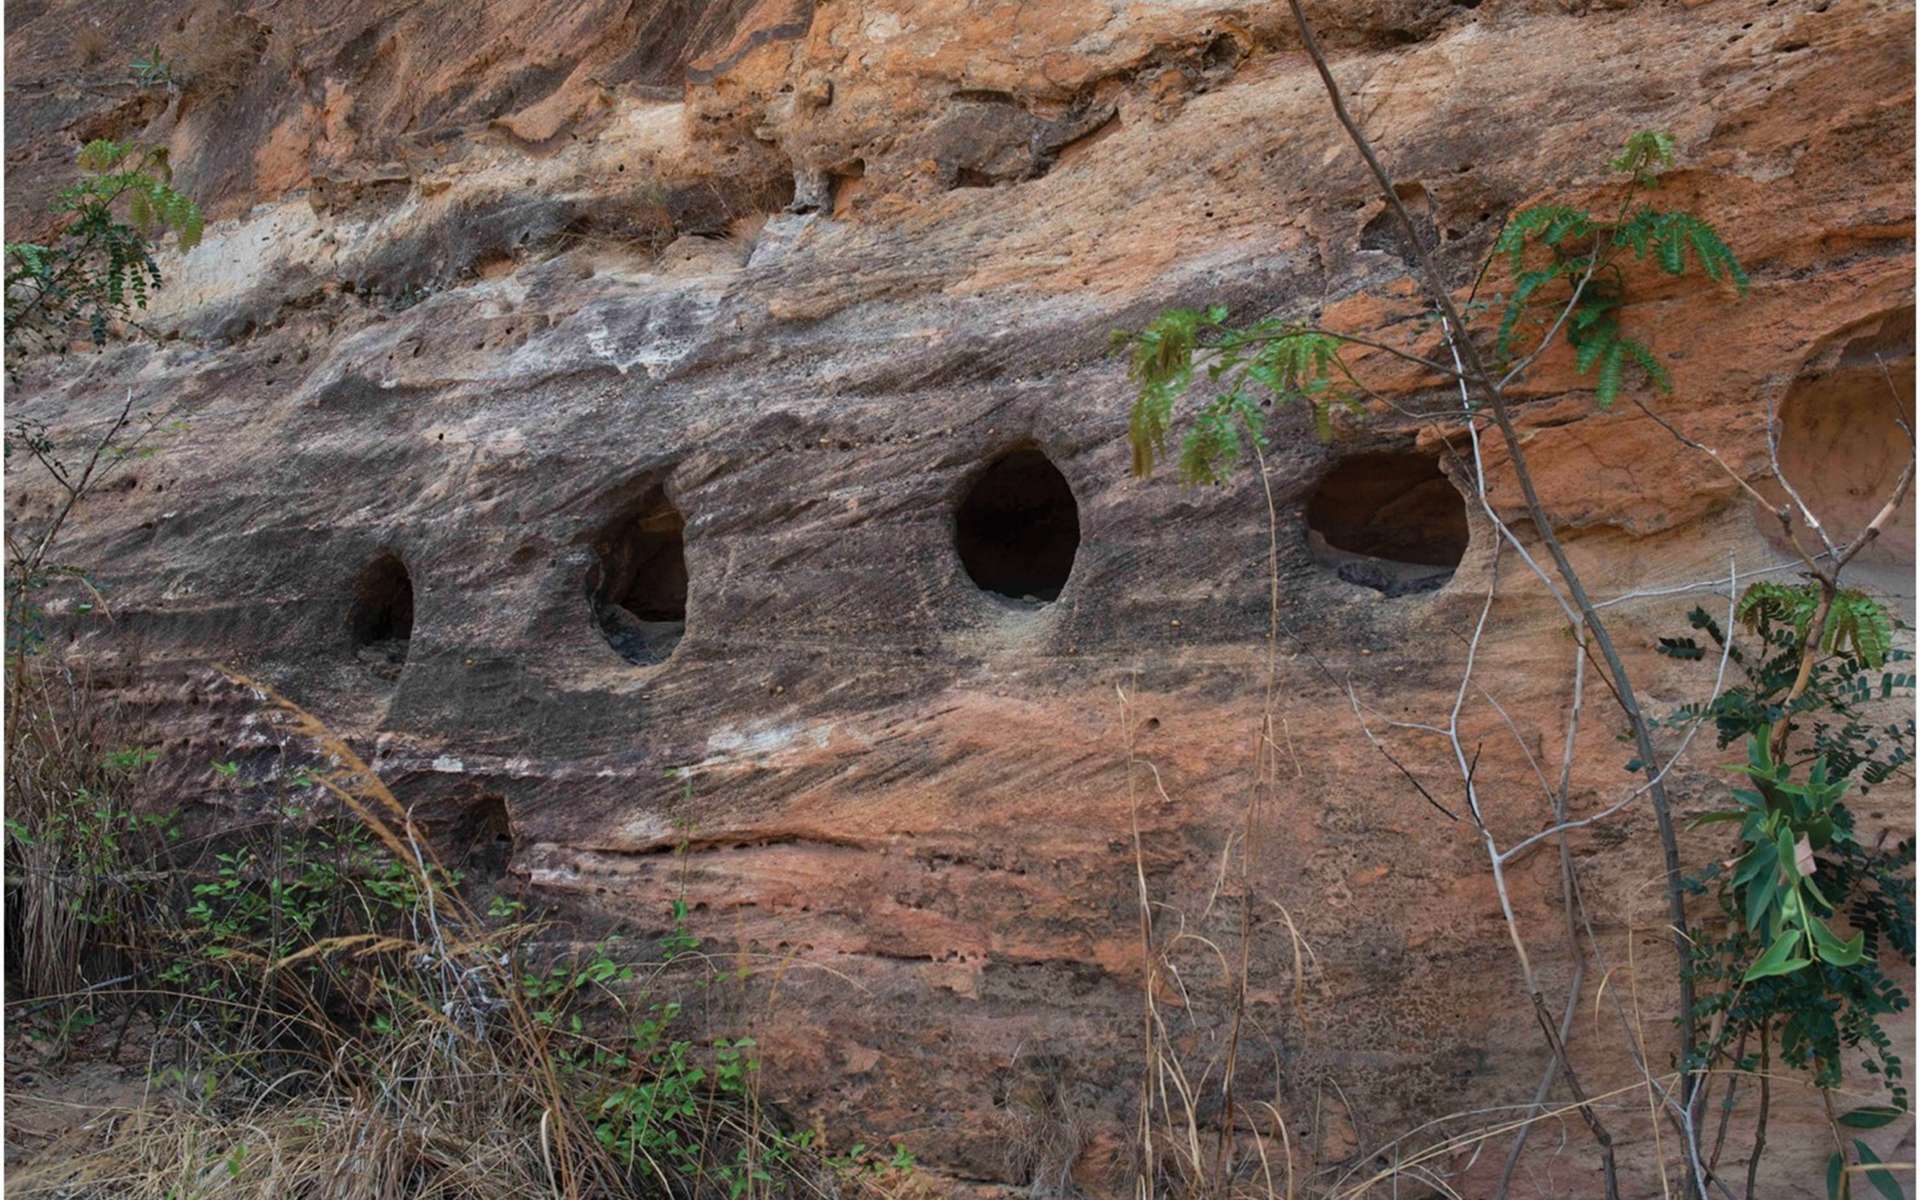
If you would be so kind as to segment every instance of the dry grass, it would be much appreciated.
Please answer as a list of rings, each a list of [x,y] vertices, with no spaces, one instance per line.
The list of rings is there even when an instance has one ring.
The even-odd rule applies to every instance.
[[[97,25],[89,21],[81,24],[74,33],[73,48],[80,64],[84,66],[96,65],[104,59],[111,46],[111,39]]]
[[[272,28],[267,39],[265,60],[274,75],[285,78],[290,78],[301,74],[298,38],[293,26],[283,22]]]
[[[1135,1196],[1140,1200],[1158,1196],[1292,1200],[1303,1194],[1303,1148],[1293,1145],[1280,1097],[1248,1100],[1235,1085],[1242,1045],[1240,1030],[1256,932],[1252,912],[1260,904],[1251,887],[1250,856],[1257,855],[1257,811],[1250,808],[1246,828],[1223,849],[1212,898],[1191,924],[1205,927],[1231,887],[1239,890],[1239,913],[1228,918],[1237,940],[1226,945],[1189,928],[1187,915],[1151,895],[1139,822],[1143,780],[1160,800],[1169,801],[1157,769],[1137,754],[1130,699],[1120,692],[1122,727],[1125,731],[1142,971],[1141,1074],[1135,1135]],[[1308,980],[1316,966],[1314,953],[1285,908],[1271,903],[1287,933],[1291,965],[1291,1022],[1305,1029]],[[1255,770],[1263,795],[1278,761],[1270,703],[1256,750]],[[1210,1021],[1198,1000],[1202,988],[1188,981],[1213,977],[1234,1000],[1227,1013]],[[1204,1024],[1214,1026],[1198,1044],[1215,1048],[1197,1057],[1181,1049],[1197,1042],[1187,1035]],[[1175,1028],[1170,1012],[1177,1013],[1185,1028]]]
[[[127,970],[125,943],[146,914],[147,900],[137,881],[152,870],[158,840],[135,816],[126,796],[144,765],[138,753],[129,753],[125,723],[119,707],[106,699],[89,674],[61,665],[32,659],[30,667],[16,658],[6,676],[6,922],[9,982],[16,995],[37,999],[75,992]]]
[[[546,927],[476,914],[398,799],[354,751],[313,717],[254,681],[234,678],[269,706],[276,734],[329,764],[301,777],[365,834],[381,868],[325,877],[340,900],[285,910],[308,913],[309,928],[290,915],[222,931],[219,915],[141,911],[147,985],[129,993],[163,1021],[149,1094],[141,1103],[93,1119],[89,1143],[8,1173],[9,1194],[75,1200],[205,1198],[276,1200],[292,1195],[344,1200],[561,1198],[730,1195],[803,1194],[894,1193],[898,1179],[867,1164],[830,1164],[818,1142],[786,1136],[763,1114],[750,1066],[733,1086],[722,1086],[723,1048],[664,999],[688,973],[708,970],[686,938],[657,961],[616,960],[603,951],[542,950]],[[241,901],[289,894],[332,860],[264,857],[267,844],[230,843],[220,870],[197,870],[195,894]],[[58,762],[85,761],[108,734],[65,740]],[[43,720],[50,729],[101,727],[55,708]],[[39,937],[51,952],[74,933],[59,926]],[[296,845],[277,827],[270,846]],[[648,1038],[634,1031],[643,1020],[657,1023]],[[21,755],[46,739],[22,737]],[[54,976],[43,990],[72,983]]]
[[[221,98],[238,90],[260,59],[260,25],[240,13],[230,0],[203,0],[192,8],[180,29],[160,44],[160,60],[168,65],[184,90],[209,98]]]

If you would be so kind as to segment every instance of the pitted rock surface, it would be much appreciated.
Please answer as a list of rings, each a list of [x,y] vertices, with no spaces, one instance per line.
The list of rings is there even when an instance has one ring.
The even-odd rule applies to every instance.
[[[645,933],[683,893],[699,936],[752,956],[750,1019],[780,1105],[876,1143],[899,1139],[951,1190],[1066,1180],[1095,1195],[1124,1191],[1140,1061],[1139,883],[1197,939],[1236,936],[1240,886],[1221,864],[1244,830],[1269,660],[1268,595],[1280,597],[1274,676],[1284,773],[1259,819],[1245,1095],[1272,1099],[1320,1185],[1433,1116],[1528,1100],[1545,1061],[1476,837],[1443,817],[1367,744],[1352,700],[1384,720],[1444,721],[1488,585],[1500,587],[1477,675],[1499,701],[1464,710],[1493,829],[1508,843],[1548,822],[1532,761],[1557,761],[1570,675],[1559,610],[1471,506],[1459,564],[1421,558],[1429,531],[1373,564],[1309,528],[1308,507],[1338,463],[1362,455],[1427,455],[1462,490],[1473,467],[1445,381],[1376,351],[1350,359],[1383,404],[1321,444],[1303,413],[1277,413],[1267,460],[1277,538],[1257,478],[1205,490],[1129,477],[1126,374],[1107,337],[1177,303],[1299,315],[1437,357],[1405,257],[1279,5],[718,0],[646,8],[601,0],[241,5],[264,50],[231,93],[142,94],[117,62],[77,64],[70,31],[86,20],[139,47],[186,26],[186,4],[10,3],[7,42],[8,235],[31,228],[87,136],[156,140],[212,220],[198,249],[169,255],[151,321],[165,336],[35,370],[8,397],[76,444],[127,398],[166,415],[151,456],[83,508],[66,550],[111,599],[113,624],[71,613],[62,650],[111,673],[161,750],[160,796],[202,820],[262,803],[272,788],[215,787],[210,761],[274,762],[251,699],[218,681],[215,664],[256,674],[368,747],[400,796],[430,812],[507,814],[510,876]],[[1752,295],[1638,271],[1622,318],[1669,366],[1674,393],[1643,398],[1758,482],[1770,406],[1782,408],[1793,454],[1846,462],[1836,504],[1889,478],[1891,415],[1913,403],[1913,7],[1876,0],[1611,3],[1368,1],[1311,6],[1356,109],[1464,293],[1504,213],[1529,201],[1611,202],[1605,159],[1637,128],[1671,130],[1682,161],[1664,191],[1723,230],[1753,277]],[[1528,376],[1518,414],[1541,491],[1657,713],[1705,695],[1711,673],[1651,652],[1725,578],[1785,561],[1771,517],[1629,403],[1604,412],[1559,350]],[[983,591],[955,550],[956,512],[980,471],[1023,448],[1043,453],[1071,487],[1080,536],[1058,597]],[[1617,964],[1633,936],[1640,1010],[1673,1010],[1651,815],[1639,807],[1571,839],[1598,936]],[[684,519],[684,633],[595,598],[598,536],[657,489]],[[1556,855],[1512,867],[1517,912],[1556,1007],[1570,975]],[[1218,1052],[1230,988],[1197,941],[1182,992],[1157,998],[1195,1064]],[[1816,1097],[1777,1097],[1769,1161],[1812,1196],[1827,1149]],[[1572,811],[1597,810],[1623,786],[1621,724],[1589,691]],[[411,628],[355,645],[355,580],[385,554],[405,566]],[[1591,1093],[1638,1078],[1620,1029],[1583,1020],[1571,1050]],[[1586,1194],[1591,1158],[1538,1136],[1519,1180],[1540,1195]],[[1683,823],[1725,795],[1724,755],[1702,740],[1668,779]],[[1036,1094],[1080,1132],[1072,1163],[1038,1163],[1011,1151]],[[1651,1128],[1626,1109],[1615,1115],[1631,1195],[1661,1195]],[[1458,780],[1443,743],[1396,730],[1395,756],[1435,789]],[[1911,595],[1912,501],[1866,567]],[[52,495],[21,471],[7,475],[8,516],[42,520]],[[1461,1195],[1491,1194],[1501,1152],[1447,1162]],[[1495,508],[1524,516],[1503,448],[1482,446]],[[1658,1014],[1643,1033],[1662,1071],[1676,1039]],[[1313,952],[1298,1012],[1291,925]],[[1909,796],[1862,819],[1910,832]],[[1685,835],[1689,862],[1719,852],[1711,829]]]

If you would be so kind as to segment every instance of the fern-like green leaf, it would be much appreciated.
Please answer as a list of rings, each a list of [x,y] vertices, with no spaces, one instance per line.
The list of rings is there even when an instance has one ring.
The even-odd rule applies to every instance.
[[[201,242],[204,230],[204,218],[199,207],[185,197],[179,197],[184,202],[184,207],[174,226],[178,244],[182,250],[191,249]]]
[[[1661,268],[1671,275],[1679,275],[1684,272],[1685,262],[1683,233],[1670,227],[1661,229],[1657,243],[1658,261]]]
[[[1586,374],[1592,371],[1600,358],[1617,339],[1617,335],[1610,326],[1593,332],[1576,343],[1576,371],[1581,374]]]
[[[1589,213],[1583,210],[1568,209],[1557,216],[1546,227],[1541,236],[1541,240],[1551,246],[1556,246],[1569,237],[1582,237],[1592,232],[1593,222]]]
[[[1624,352],[1620,342],[1617,338],[1610,341],[1600,356],[1598,376],[1596,382],[1596,400],[1601,408],[1609,408],[1617,397],[1621,388],[1624,368]]]
[[[1237,392],[1219,395],[1196,413],[1192,427],[1183,441],[1179,462],[1179,474],[1186,483],[1221,483],[1231,472],[1233,464],[1240,456],[1242,435],[1263,448],[1266,443],[1264,433],[1264,411],[1249,396]]]
[[[1850,653],[1869,668],[1877,669],[1885,663],[1892,646],[1892,624],[1883,608],[1864,593],[1850,589],[1837,594],[1830,610],[1822,648],[1829,652]]]
[[[1510,357],[1512,336],[1519,320],[1535,292],[1558,276],[1560,272],[1555,268],[1542,268],[1524,272],[1515,279],[1514,290],[1507,302],[1498,331],[1496,342],[1496,354],[1503,359]]]
[[[77,156],[78,165],[85,171],[101,174],[109,171],[129,154],[131,146],[106,139],[94,139],[83,145]]]
[[[1631,249],[1637,257],[1644,258],[1650,254],[1663,271],[1676,276],[1684,273],[1689,253],[1698,263],[1703,273],[1716,282],[1732,281],[1742,296],[1749,290],[1749,279],[1732,251],[1711,224],[1690,213],[1642,209],[1614,231],[1614,243]]]
[[[1624,144],[1622,153],[1609,163],[1614,170],[1631,175],[1640,183],[1652,184],[1662,170],[1674,164],[1674,144],[1670,135],[1662,131],[1644,130],[1631,135]]]
[[[1742,296],[1749,290],[1749,279],[1731,250],[1711,225],[1688,214],[1675,214],[1685,219],[1684,230],[1706,274],[1716,281],[1727,278],[1733,282]]]
[[[1518,272],[1523,265],[1526,247],[1531,240],[1541,237],[1558,224],[1580,220],[1591,221],[1589,214],[1565,205],[1545,205],[1521,210],[1513,214],[1496,240],[1492,253],[1496,256],[1505,255],[1513,272]]]
[[[1791,625],[1799,638],[1804,638],[1818,604],[1818,591],[1814,584],[1794,585],[1760,580],[1751,585],[1743,594],[1736,608],[1736,618],[1750,631],[1760,633],[1764,624],[1782,623]]]
[[[1191,381],[1195,348],[1201,326],[1211,324],[1216,310],[1173,309],[1162,313],[1137,335],[1115,334],[1115,343],[1130,347],[1129,377],[1140,389],[1130,412],[1129,430],[1133,471],[1138,477],[1150,474],[1157,459],[1164,454],[1174,401]]]
[[[1644,371],[1653,385],[1662,392],[1670,392],[1672,387],[1670,374],[1646,345],[1634,339],[1623,338],[1619,340],[1629,357]]]

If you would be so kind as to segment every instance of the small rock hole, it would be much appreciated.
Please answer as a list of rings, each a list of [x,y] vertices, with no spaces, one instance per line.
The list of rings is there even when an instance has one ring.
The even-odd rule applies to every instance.
[[[1914,415],[1915,350],[1912,307],[1902,307],[1883,316],[1877,326],[1863,328],[1821,351],[1794,382],[1778,406],[1780,468],[1820,520],[1848,536],[1868,525],[1892,496],[1909,454],[1907,435],[1900,426]],[[1869,589],[1890,596],[1912,596],[1916,535],[1915,500],[1911,490],[1848,570]],[[1785,552],[1789,546],[1773,513],[1756,506],[1755,515],[1770,541]],[[1787,499],[1777,485],[1761,485],[1772,504]],[[1795,527],[1803,541],[1817,542],[1796,516]]]
[[[396,554],[384,553],[362,570],[356,582],[348,623],[356,655],[378,678],[396,680],[407,658],[414,619],[414,595],[408,571]]]
[[[1386,207],[1367,222],[1360,233],[1359,248],[1364,251],[1382,252],[1406,259],[1410,255],[1404,228],[1392,207]],[[1435,226],[1425,185],[1417,183],[1398,185],[1396,192],[1413,223],[1416,231],[1424,244],[1432,245],[1435,234]]]
[[[1231,69],[1237,65],[1244,53],[1238,40],[1229,33],[1217,34],[1210,42],[1203,53],[1203,62],[1205,67],[1211,69]]]
[[[1039,448],[1028,447],[1014,450],[995,461],[975,479],[956,512],[955,534],[957,550],[968,575],[979,588],[1027,604],[1041,604],[1057,599],[1068,580],[1080,542],[1078,505],[1064,476]]]
[[[511,862],[515,841],[508,809],[504,797],[489,793],[480,796],[464,816],[460,833],[467,848],[467,861],[469,868],[485,877],[497,879],[505,875]]]
[[[1439,589],[1451,578],[1467,548],[1469,534],[1464,500],[1431,456],[1409,453],[1367,453],[1342,460],[1319,486],[1307,505],[1309,546],[1316,560],[1344,581],[1396,597]]]
[[[589,596],[595,620],[611,646],[630,663],[647,666],[666,661],[685,632],[688,579],[684,547],[684,518],[658,485],[607,527],[595,541],[596,565],[589,579]]]

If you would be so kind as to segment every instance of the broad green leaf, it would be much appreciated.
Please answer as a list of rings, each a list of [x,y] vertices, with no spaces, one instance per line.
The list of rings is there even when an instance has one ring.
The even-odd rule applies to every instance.
[[[1777,851],[1771,841],[1760,841],[1747,853],[1732,880],[1735,885],[1742,885],[1757,877],[1763,872],[1773,869],[1777,864]]]
[[[1750,982],[1756,979],[1793,973],[1808,965],[1810,960],[1793,956],[1793,952],[1799,944],[1800,938],[1796,930],[1788,930],[1779,936],[1765,954],[1750,967],[1743,976],[1743,982]]]
[[[1760,930],[1765,928],[1765,919],[1778,890],[1779,877],[1776,871],[1767,871],[1747,887],[1744,910],[1745,923],[1749,930]]]
[[[1849,939],[1843,942],[1820,920],[1810,918],[1807,924],[1813,935],[1817,951],[1822,960],[1834,966],[1852,966],[1863,960],[1864,934],[1858,931]]]
[[[1596,384],[1596,402],[1602,408],[1610,408],[1619,395],[1623,383],[1624,365],[1624,349],[1617,340],[1609,343],[1600,363]]]
[[[1863,1172],[1883,1197],[1889,1200],[1904,1200],[1903,1191],[1894,1178],[1892,1172],[1883,1166],[1875,1153],[1862,1141],[1855,1139],[1854,1143],[1857,1155],[1865,1168]]]
[[[1689,830],[1697,829],[1712,824],[1744,820],[1746,813],[1740,810],[1720,810],[1699,816],[1689,823]]]
[[[1790,882],[1798,880],[1800,875],[1796,868],[1795,840],[1791,829],[1783,826],[1776,835],[1776,845],[1778,860],[1784,874]]]
[[[1881,1128],[1907,1115],[1902,1109],[1891,1106],[1878,1105],[1862,1107],[1841,1115],[1837,1122],[1844,1127],[1866,1130]]]

